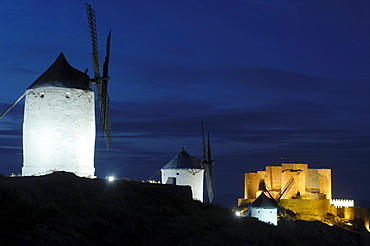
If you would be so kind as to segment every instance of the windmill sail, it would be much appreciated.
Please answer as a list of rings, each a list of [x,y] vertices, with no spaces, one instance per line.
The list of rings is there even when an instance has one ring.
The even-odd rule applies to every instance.
[[[86,3],[86,7],[90,32],[90,36],[92,45],[92,57],[94,73],[94,76],[96,80],[100,80],[100,64],[98,48],[97,35],[96,27],[96,23],[95,12],[90,5]]]
[[[100,118],[102,126],[103,131],[105,136],[106,144],[107,148],[108,148],[111,142],[112,136],[111,126],[110,122],[109,113],[109,106],[110,98],[108,94],[108,82],[110,78],[109,79],[108,72],[108,68],[110,56],[110,50],[111,30],[107,38],[106,49],[106,54],[104,63],[103,68],[103,75],[101,85],[101,96],[99,100],[100,108]]]
[[[294,179],[292,175],[292,178],[291,176],[287,183],[284,187],[280,194],[278,196],[277,201],[281,201],[280,200],[284,195],[290,188],[293,184],[294,183]]]
[[[100,77],[100,64],[98,48],[97,36],[96,25],[95,12],[90,5],[86,3],[86,6],[90,31],[90,34],[92,46],[92,59],[94,71],[94,77],[93,82],[95,82],[97,91],[98,99],[100,110],[100,119],[103,132],[105,137],[106,146],[107,150],[111,142],[112,138],[112,134],[110,121],[109,116],[109,101],[110,99],[107,91],[108,87],[108,82],[110,79],[108,75],[108,69],[110,56],[110,52],[111,30],[107,38],[106,49],[106,53],[105,60],[103,66],[103,77]]]
[[[205,171],[206,180],[208,196],[209,198],[209,202],[212,203],[216,194],[215,195],[214,179],[212,165],[204,165]]]
[[[108,68],[110,57],[110,49],[111,35],[111,31],[110,29],[108,36],[107,35],[106,49],[106,53],[105,60],[103,66],[103,80],[104,82],[105,78],[108,78]]]
[[[201,122],[202,130],[202,136],[203,152],[203,159],[204,161],[208,160],[206,149],[206,144],[204,134],[204,129],[203,122]]]
[[[0,119],[4,116],[18,103],[26,94],[27,93],[24,93],[11,105],[0,115]]]
[[[212,161],[211,155],[210,136],[208,132],[208,146],[206,146],[204,135],[204,131],[203,122],[202,123],[202,133],[203,151],[203,155],[204,161],[203,159],[202,164],[205,170],[205,174],[209,201],[211,204],[216,195],[215,191],[214,180],[213,169],[212,165],[214,164],[214,161]]]

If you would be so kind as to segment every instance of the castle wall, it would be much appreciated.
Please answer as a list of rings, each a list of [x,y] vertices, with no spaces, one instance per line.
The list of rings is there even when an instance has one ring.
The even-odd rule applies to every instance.
[[[255,199],[249,199],[239,198],[238,201],[238,206],[244,205],[248,205],[252,203]]]
[[[344,220],[354,220],[355,216],[355,213],[354,200],[346,199],[331,199],[330,203],[331,203],[332,210],[336,212],[332,213],[335,214],[339,217]]]
[[[349,208],[344,208],[344,219],[347,220],[354,220],[354,216],[355,212],[354,207],[347,207]]]
[[[321,220],[331,211],[330,206],[330,200],[328,199],[281,199],[279,205],[281,206],[292,211],[297,214],[299,219],[310,221],[319,220]]]
[[[305,174],[308,168],[308,164],[287,163],[283,163],[282,166],[281,182],[282,190],[288,183],[289,181],[293,176],[294,180],[292,184],[288,190],[286,191],[282,197],[282,199],[288,199],[294,197],[296,197],[298,193],[302,196],[305,196],[306,192],[306,176]]]
[[[265,179],[266,177],[266,171],[260,170],[258,171],[257,172],[257,173],[259,177],[259,179]]]
[[[259,174],[254,172],[252,173],[245,173],[244,177],[244,195],[245,199],[254,199],[256,198],[256,194],[258,190],[258,187],[259,181],[261,178]]]
[[[265,181],[270,191],[280,191],[282,187],[281,186],[281,177],[282,167],[280,166],[266,166],[266,177]]]
[[[319,177],[318,170],[316,169],[307,169],[306,172],[306,191],[311,192],[319,192]]]
[[[72,172],[79,176],[88,177],[94,177],[95,120],[94,103],[94,92],[86,90],[52,87],[42,87],[35,89],[30,89],[26,91],[26,97],[24,114],[23,133],[23,152],[24,158],[22,172],[22,176],[41,175],[50,173],[54,171],[63,171]]]
[[[300,170],[304,171],[308,169],[308,164],[298,163],[283,163],[281,164],[283,171],[286,170]]]
[[[320,193],[322,193],[326,195],[326,199],[332,199],[332,190],[331,173],[331,169],[317,169],[318,171],[318,180]]]
[[[309,169],[308,164],[296,163],[282,163],[282,166],[266,166],[266,171],[258,171],[254,173],[246,173],[244,181],[244,199],[256,199],[259,188],[259,181],[264,178],[266,185],[270,192],[274,197],[278,197],[279,193],[283,191],[291,178],[295,178],[289,189],[284,194],[281,199],[297,198],[298,193],[301,198],[312,199],[331,199],[331,169]]]

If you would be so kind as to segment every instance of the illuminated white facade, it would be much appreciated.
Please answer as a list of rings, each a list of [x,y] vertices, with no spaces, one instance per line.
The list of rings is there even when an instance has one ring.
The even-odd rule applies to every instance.
[[[94,177],[95,120],[94,103],[94,93],[89,87],[89,79],[81,72],[72,68],[62,54],[53,65],[33,84],[27,89],[24,114],[23,133],[23,152],[24,158],[22,172],[22,176],[42,175],[50,173],[54,171],[63,171],[72,172],[79,176],[88,177]]]
[[[191,187],[192,191],[193,198],[194,200],[198,200],[203,202],[203,184],[204,170],[202,169],[162,169],[162,173],[161,177],[162,183],[180,185],[186,185]]]
[[[251,208],[251,212],[250,210],[251,215],[249,216],[256,218],[260,221],[277,226],[277,208],[272,208],[268,209],[262,208]]]
[[[274,204],[273,200],[269,198],[262,192],[256,200],[250,205],[249,210],[249,216],[251,217],[258,218],[258,220],[272,225],[277,226],[277,215],[278,209],[276,205]]]
[[[192,191],[193,199],[203,202],[203,190],[204,174],[204,170],[201,166],[201,161],[191,156],[183,149],[183,150],[161,169],[161,179],[163,184],[167,184],[182,185],[190,186]]]

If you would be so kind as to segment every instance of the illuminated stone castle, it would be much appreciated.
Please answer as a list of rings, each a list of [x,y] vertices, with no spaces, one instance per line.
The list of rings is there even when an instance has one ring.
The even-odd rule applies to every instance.
[[[281,200],[282,199],[290,199],[299,196],[305,199],[331,199],[332,188],[331,187],[331,169],[309,169],[307,164],[292,164],[284,163],[280,166],[266,166],[266,171],[259,171],[245,174],[244,187],[244,199],[256,199],[259,189],[259,181],[263,179],[269,191],[276,199],[278,195],[282,195]],[[289,183],[290,180],[292,180],[290,187],[286,187]],[[285,187],[287,188],[286,192],[282,194]]]
[[[354,216],[353,208],[354,204],[353,200],[332,200],[332,192],[331,169],[312,169],[308,168],[308,164],[294,163],[282,163],[281,166],[266,166],[266,170],[249,173],[245,173],[244,180],[244,198],[238,200],[238,206],[245,204],[251,204],[266,188],[273,198],[279,202],[279,205],[294,212],[299,219],[308,220],[318,220],[329,223],[330,219],[330,214],[338,220],[351,220]]]

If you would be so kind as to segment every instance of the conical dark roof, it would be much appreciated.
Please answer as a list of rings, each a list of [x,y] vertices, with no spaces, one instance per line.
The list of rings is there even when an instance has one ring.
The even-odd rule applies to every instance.
[[[162,169],[203,169],[200,160],[191,156],[183,149],[172,159],[172,160],[165,165]]]
[[[90,79],[88,75],[72,67],[68,62],[62,52],[60,54],[54,63],[37,79],[34,82],[28,89],[32,89],[42,87],[56,87],[73,88],[85,90],[90,90],[89,81]]]
[[[275,206],[275,201],[274,201],[270,198],[266,196],[264,192],[262,192],[258,198],[254,201],[252,202],[251,207],[255,207],[271,209],[272,208],[277,208],[276,204]]]

